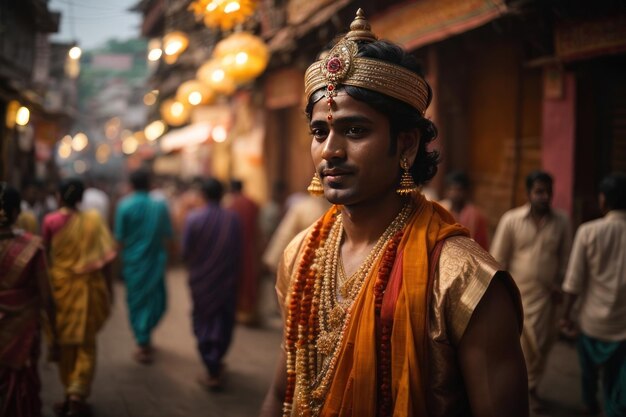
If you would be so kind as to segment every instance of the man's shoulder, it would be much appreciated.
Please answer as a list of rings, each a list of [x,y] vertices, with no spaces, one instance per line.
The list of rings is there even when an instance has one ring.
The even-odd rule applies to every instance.
[[[528,205],[527,204],[520,206],[508,210],[502,215],[501,222],[506,221],[511,221],[519,219],[524,217],[528,215],[529,209]]]
[[[471,275],[474,273],[480,273],[489,275],[493,275],[501,268],[497,261],[483,248],[474,240],[468,237],[462,236],[456,236],[447,238],[443,246],[439,260],[439,266],[440,276],[448,280],[453,279],[457,279],[463,275]]]

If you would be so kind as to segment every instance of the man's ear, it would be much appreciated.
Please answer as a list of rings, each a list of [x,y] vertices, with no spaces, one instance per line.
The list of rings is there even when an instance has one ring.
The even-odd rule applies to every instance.
[[[401,157],[406,157],[408,160],[410,165],[413,165],[414,161],[416,157],[420,142],[420,132],[417,128],[412,130],[399,133],[398,138],[398,146],[399,152]]]

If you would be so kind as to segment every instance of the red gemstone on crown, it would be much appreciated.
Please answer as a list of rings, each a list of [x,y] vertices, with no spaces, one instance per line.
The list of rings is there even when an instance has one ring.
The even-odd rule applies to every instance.
[[[332,73],[336,73],[343,69],[343,63],[339,57],[332,57],[327,63],[327,68],[328,72]]]
[[[327,86],[327,90],[332,92],[334,89],[334,85],[330,84]]]

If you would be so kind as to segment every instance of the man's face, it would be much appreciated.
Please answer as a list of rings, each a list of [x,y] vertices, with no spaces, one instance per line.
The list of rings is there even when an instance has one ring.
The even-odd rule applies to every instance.
[[[458,184],[450,184],[446,191],[446,197],[450,200],[453,205],[463,205],[466,201],[467,193],[464,187]]]
[[[550,185],[542,181],[535,181],[532,186],[530,190],[528,195],[531,206],[533,210],[539,213],[545,213],[549,211],[552,197],[552,189]]]
[[[323,183],[325,196],[331,203],[349,206],[384,198],[394,195],[399,175],[399,149],[392,155],[390,151],[391,138],[388,118],[364,103],[353,99],[344,92],[340,92],[335,98],[335,104],[332,110],[332,121],[327,120],[328,108],[325,97],[314,104],[310,125],[313,138],[311,148],[312,158]]]

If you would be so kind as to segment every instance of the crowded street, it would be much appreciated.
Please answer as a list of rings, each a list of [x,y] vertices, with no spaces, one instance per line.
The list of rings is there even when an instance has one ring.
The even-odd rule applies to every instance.
[[[626,417],[626,1],[550,0],[0,0],[0,417]]]
[[[127,319],[126,307],[123,302],[124,290],[122,283],[116,283],[114,308],[111,316],[99,337],[98,368],[92,401],[94,415],[98,417],[220,417],[224,416],[237,417],[256,416],[267,392],[275,367],[275,362],[281,340],[281,320],[271,307],[265,313],[265,325],[258,327],[237,326],[231,350],[225,359],[228,372],[226,386],[222,392],[210,392],[197,382],[202,365],[198,355],[188,319],[190,304],[185,274],[181,267],[168,270],[167,286],[169,294],[167,314],[155,332],[154,342],[157,353],[153,364],[146,366],[132,361],[133,342]],[[575,348],[564,342],[558,342],[549,357],[545,378],[540,388],[550,406],[550,417],[565,417],[580,415],[579,386],[578,381],[580,372],[577,365]],[[41,370],[43,389],[44,417],[53,416],[52,405],[62,396],[63,388],[58,382],[58,372],[54,364],[46,363],[42,357]],[[272,307],[275,297],[271,283],[264,282],[264,301]]]
[[[148,365],[137,364],[132,358],[134,344],[128,322],[124,297],[124,289],[120,282],[115,285],[115,298],[113,312],[99,337],[97,374],[94,383],[92,402],[94,416],[103,417],[219,417],[224,416],[243,417],[256,415],[273,375],[281,337],[280,320],[275,311],[268,311],[265,326],[252,328],[244,326],[237,326],[231,350],[226,358],[227,378],[223,392],[211,392],[196,382],[202,374],[202,363],[198,355],[189,319],[190,304],[185,272],[180,268],[169,269],[167,281],[168,295],[168,312],[155,332],[154,341],[156,352],[154,364]],[[55,364],[49,363],[43,357],[40,366],[43,387],[42,392],[44,417],[53,416],[52,406],[63,394],[63,389],[58,380],[58,371]],[[268,284],[264,290],[271,291]]]

